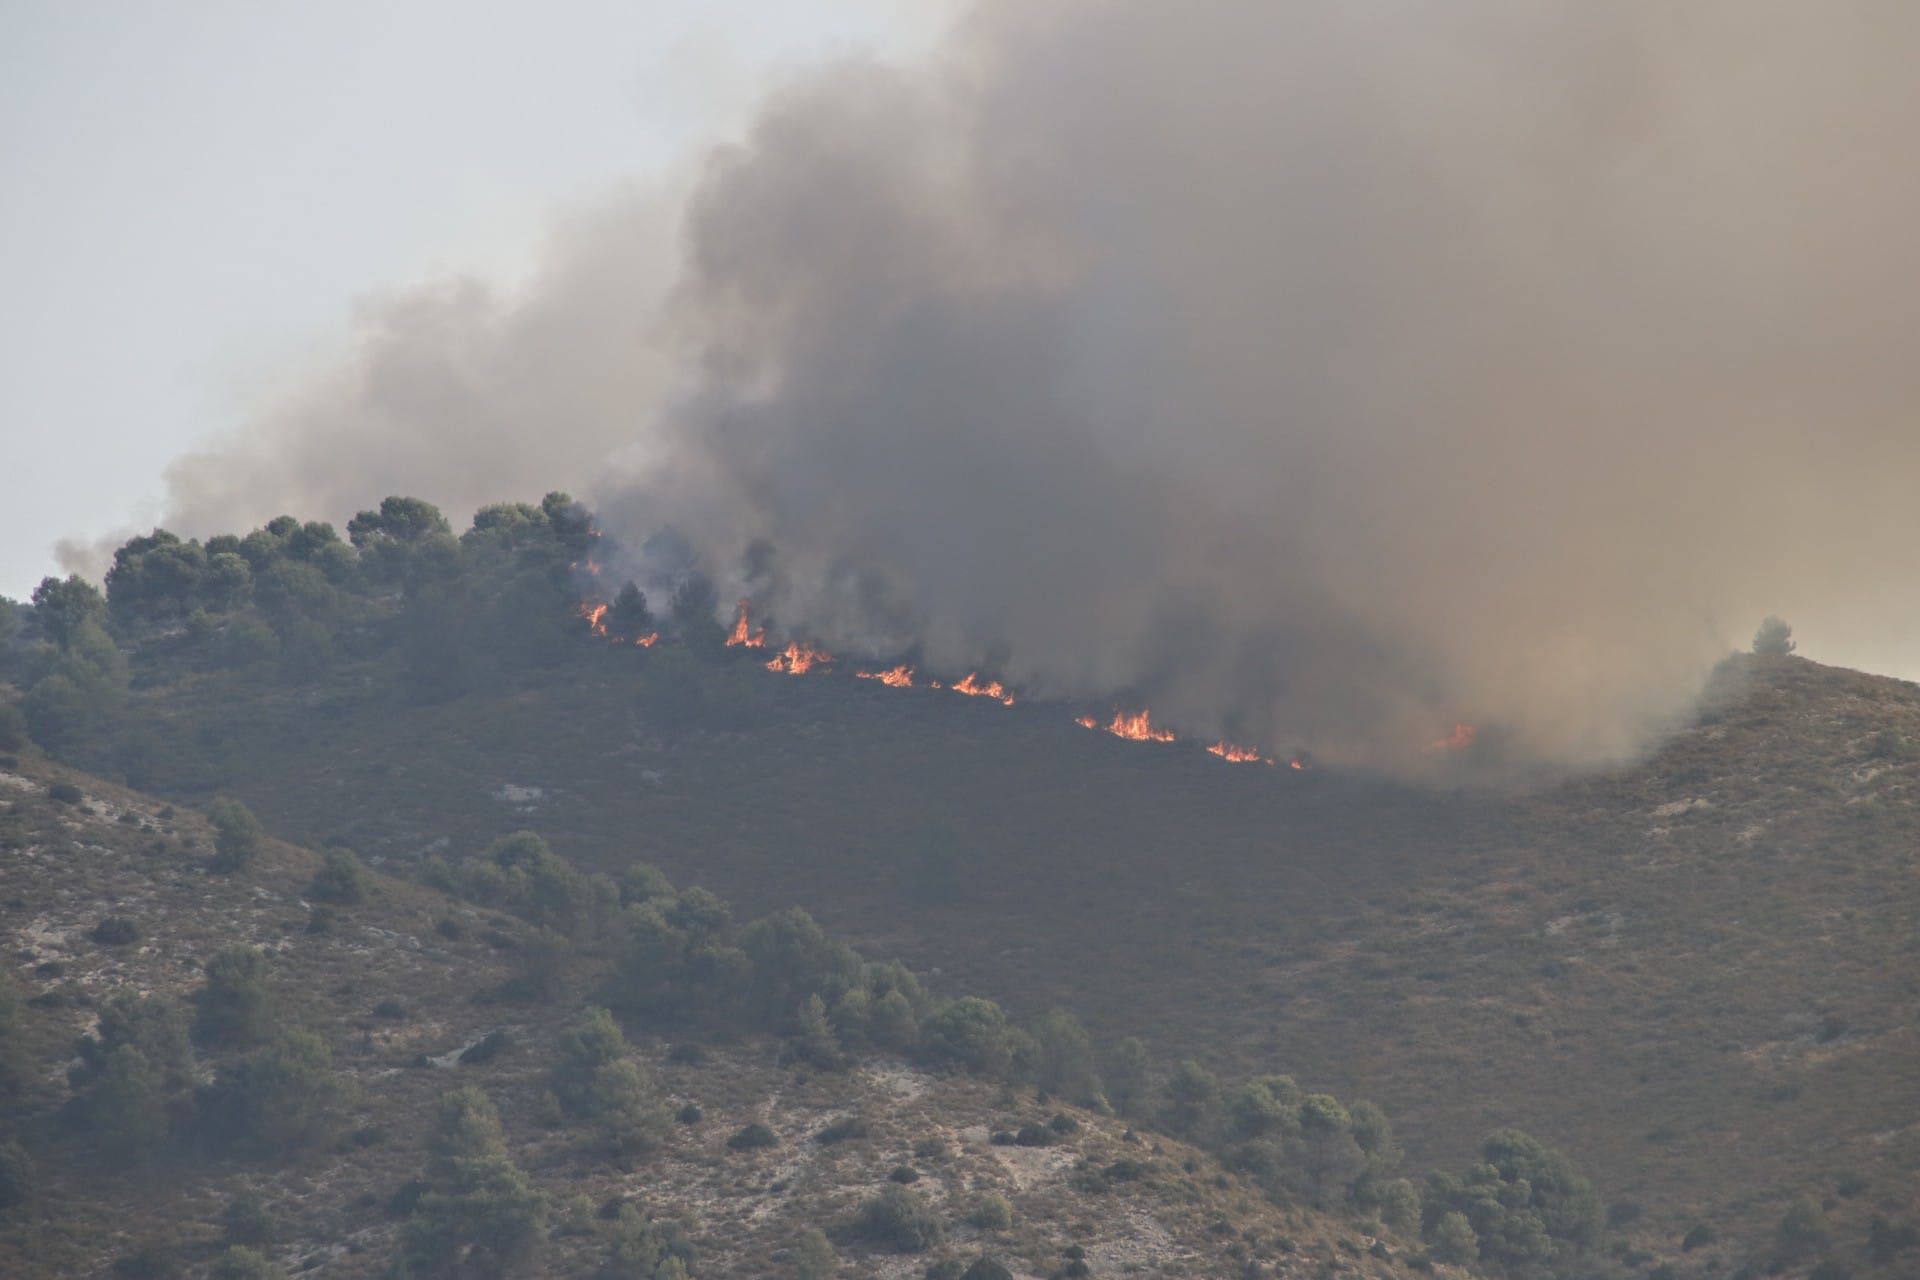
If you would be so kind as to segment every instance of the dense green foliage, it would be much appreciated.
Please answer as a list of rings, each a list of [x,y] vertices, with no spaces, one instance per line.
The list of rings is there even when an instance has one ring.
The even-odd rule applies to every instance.
[[[421,1194],[401,1234],[401,1270],[408,1276],[498,1277],[520,1273],[533,1263],[547,1234],[547,1202],[507,1154],[498,1113],[485,1094],[469,1086],[443,1096],[430,1139],[425,1191]]]

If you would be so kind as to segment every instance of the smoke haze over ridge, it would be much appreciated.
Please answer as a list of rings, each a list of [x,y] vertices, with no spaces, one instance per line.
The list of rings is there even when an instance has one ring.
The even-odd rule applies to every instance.
[[[514,299],[453,287],[374,304],[348,358],[314,378],[242,443],[181,462],[168,526],[200,534],[287,510],[335,517],[403,489],[462,509],[556,485],[585,491],[632,541],[665,520],[687,532],[725,586],[759,587],[784,624],[857,649],[924,643],[927,660],[957,669],[987,660],[1034,693],[1142,698],[1179,727],[1394,766],[1416,764],[1455,718],[1502,728],[1527,759],[1574,764],[1623,756],[1685,708],[1707,666],[1769,611],[1892,647],[1920,629],[1909,552],[1919,534],[1920,176],[1904,158],[1920,112],[1920,12],[1901,4],[1245,4],[981,3],[927,66],[830,66],[770,96],[746,140],[709,156],[688,194],[629,193],[559,228],[548,269]],[[741,550],[759,537],[780,553],[778,584],[735,583]]]

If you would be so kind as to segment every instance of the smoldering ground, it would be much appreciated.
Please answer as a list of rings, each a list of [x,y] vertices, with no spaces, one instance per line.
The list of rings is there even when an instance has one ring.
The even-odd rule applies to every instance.
[[[1868,663],[1920,662],[1909,552],[1920,532],[1920,431],[1912,420],[1920,371],[1920,174],[1904,160],[1920,108],[1920,11],[1901,3],[1362,4],[987,0],[925,65],[834,64],[773,92],[746,138],[709,154],[681,202],[622,200],[558,233],[550,269],[512,299],[447,287],[372,307],[349,356],[296,390],[245,439],[179,465],[169,525],[197,533],[290,509],[338,516],[398,488],[459,508],[559,485],[586,492],[629,543],[671,521],[725,586],[758,590],[786,625],[876,654],[919,642],[928,661],[959,668],[985,661],[1032,693],[1150,701],[1157,720],[1335,757],[1417,769],[1456,720],[1497,727],[1517,757],[1562,765],[1620,758],[1684,713],[1710,663],[1774,610]],[[748,584],[743,553],[757,539],[778,551]]]

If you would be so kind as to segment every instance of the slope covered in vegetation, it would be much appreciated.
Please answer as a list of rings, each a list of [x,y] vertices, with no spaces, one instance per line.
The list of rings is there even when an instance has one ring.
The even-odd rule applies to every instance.
[[[1415,788],[1349,772],[1230,766],[1194,748],[1089,735],[1061,707],[965,698],[826,672],[795,679],[763,670],[764,652],[728,648],[712,589],[690,574],[659,613],[628,592],[589,622],[575,609],[591,526],[571,503],[488,510],[460,540],[417,507],[395,502],[361,520],[352,545],[292,520],[197,553],[142,539],[103,605],[79,584],[50,584],[10,651],[32,736],[73,761],[196,806],[235,793],[275,832],[502,906],[513,892],[469,860],[515,828],[536,827],[567,865],[620,880],[640,861],[722,892],[750,916],[798,905],[872,954],[901,955],[942,991],[989,994],[1022,1020],[1070,1007],[1108,1049],[1137,1036],[1159,1123],[1181,1127],[1166,1092],[1287,1072],[1306,1090],[1382,1101],[1414,1168],[1467,1168],[1490,1131],[1514,1123],[1565,1149],[1598,1181],[1611,1217],[1601,1249],[1629,1274],[1656,1256],[1685,1276],[1772,1262],[1894,1275],[1907,1263],[1917,1149],[1914,800],[1920,700],[1912,686],[1773,655],[1725,663],[1699,720],[1634,768],[1520,794]],[[1188,1117],[1190,1133],[1258,1177],[1259,1152],[1237,1151],[1226,1111]],[[1494,1227],[1467,1187],[1428,1187],[1428,1246],[1449,1211]],[[246,583],[216,600],[222,555],[246,564]],[[150,557],[189,562],[170,588],[122,587],[161,579]],[[1503,1260],[1524,1270],[1526,1241],[1514,1240]]]

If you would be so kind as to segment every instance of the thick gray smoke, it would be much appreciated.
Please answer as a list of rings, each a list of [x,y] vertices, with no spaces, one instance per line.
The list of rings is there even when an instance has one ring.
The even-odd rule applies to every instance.
[[[637,532],[672,519],[726,578],[750,539],[770,540],[780,557],[768,605],[831,644],[880,650],[914,640],[949,670],[987,661],[1030,692],[1143,701],[1179,727],[1415,769],[1457,719],[1495,729],[1524,759],[1571,764],[1623,756],[1684,709],[1707,666],[1769,610],[1887,662],[1920,624],[1909,564],[1920,526],[1920,172],[1908,158],[1920,114],[1920,8],[1903,2],[1511,3],[988,0],[928,67],[835,66],[779,93],[743,144],[712,157],[685,213],[681,271],[667,311],[682,379],[664,403],[634,330],[653,299],[608,300],[605,280],[634,246],[592,240],[528,307],[561,322],[508,333],[484,369],[434,368],[426,403],[383,393],[379,423],[431,470],[504,460],[539,488],[548,422],[578,404],[638,442],[639,475],[600,486],[609,517]],[[363,377],[304,402],[300,448],[339,450],[334,424],[368,421]],[[411,346],[436,330],[433,309],[387,316]],[[366,494],[413,482],[359,457]],[[566,345],[580,320],[626,326]]]

